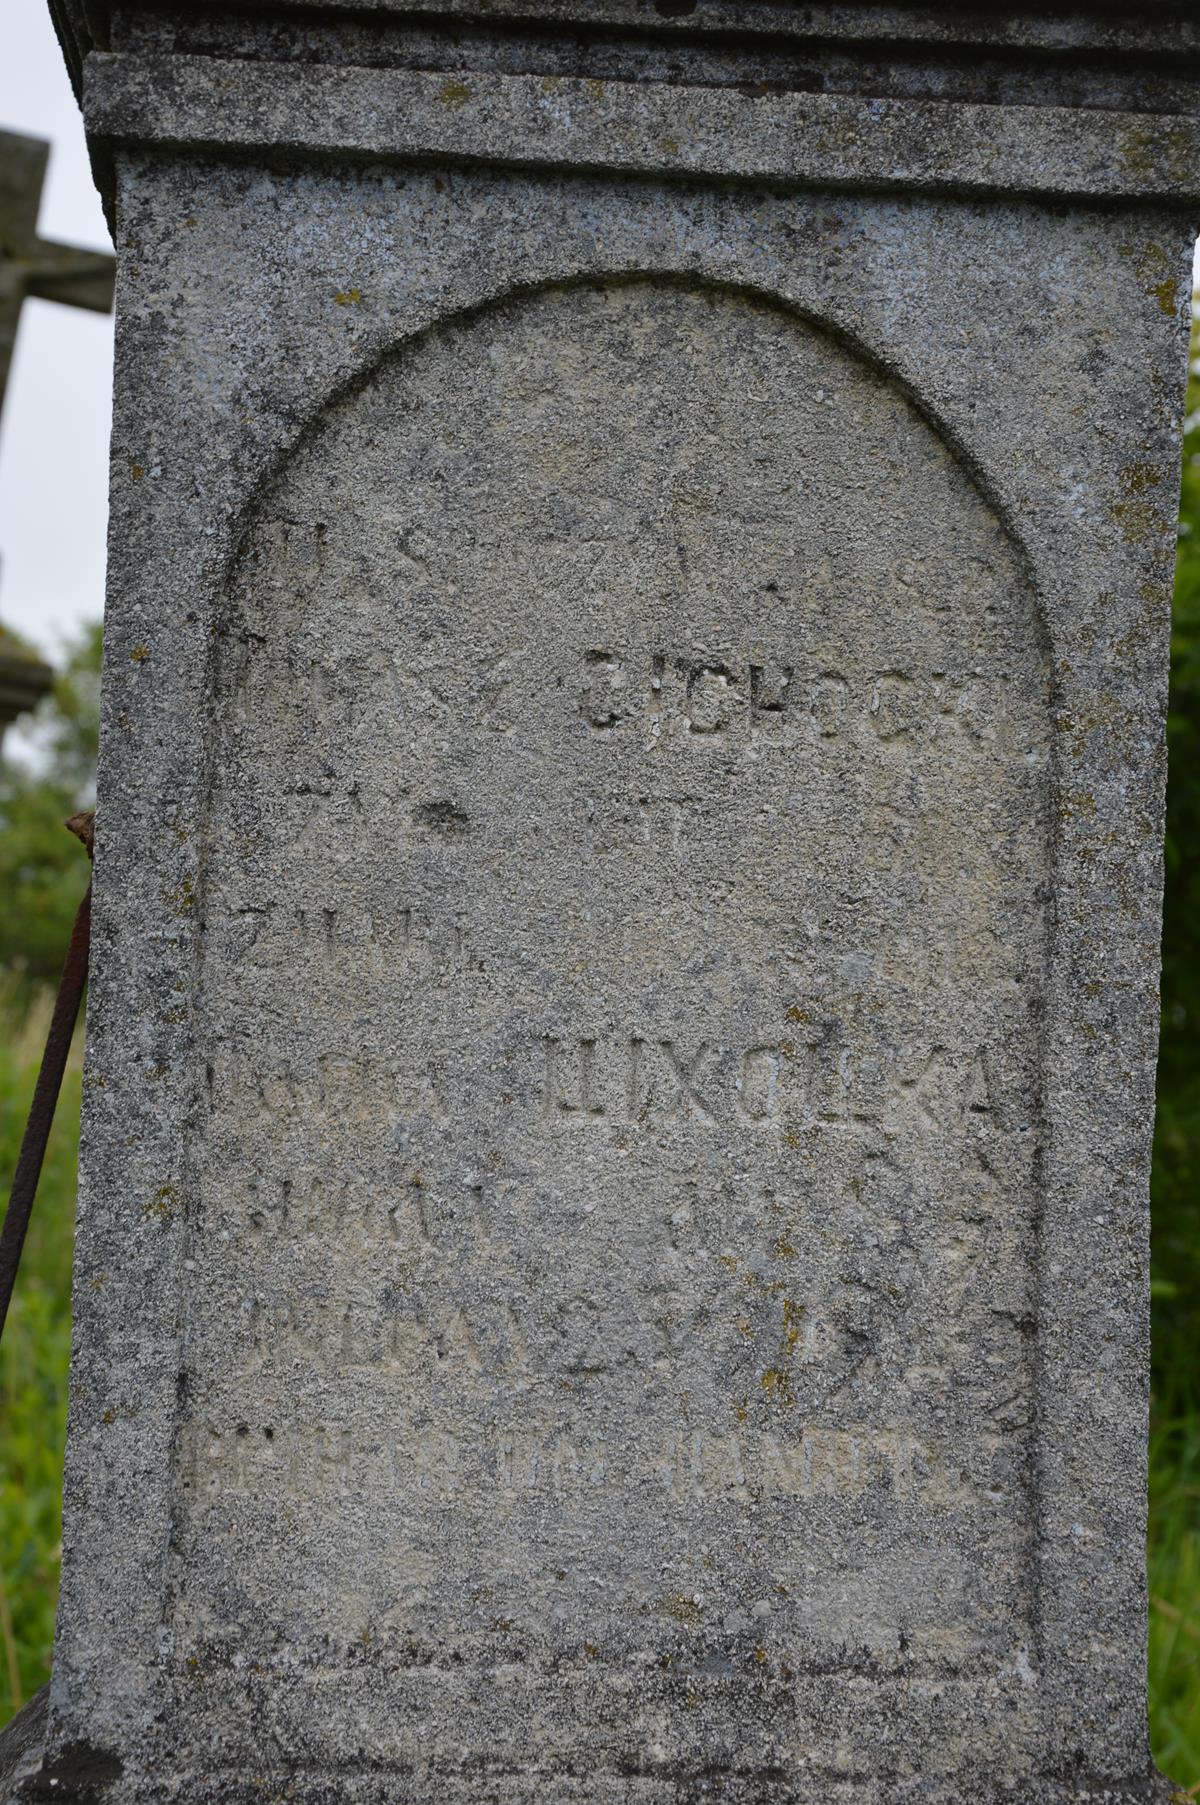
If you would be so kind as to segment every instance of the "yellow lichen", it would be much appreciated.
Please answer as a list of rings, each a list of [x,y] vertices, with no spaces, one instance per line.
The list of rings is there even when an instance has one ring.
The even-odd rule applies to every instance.
[[[663,1608],[667,1614],[679,1622],[688,1625],[699,1625],[703,1620],[703,1610],[693,1597],[677,1593],[665,1601]]]
[[[171,1185],[167,1184],[159,1187],[152,1198],[143,1207],[143,1217],[167,1223],[171,1221],[179,1200],[177,1190]]]
[[[1162,472],[1156,465],[1148,463],[1134,463],[1125,467],[1120,474],[1121,483],[1129,493],[1140,493],[1149,488],[1158,487],[1162,481]]]
[[[163,892],[163,901],[179,916],[187,916],[194,907],[196,902],[194,879],[189,875],[185,875],[177,892]]]
[[[1158,284],[1151,286],[1150,292],[1157,300],[1161,312],[1169,316],[1174,314],[1178,306],[1178,285],[1175,278],[1169,278]]]
[[[762,1387],[767,1394],[788,1409],[794,1407],[795,1400],[788,1375],[779,1368],[771,1368],[764,1372],[760,1382]]]
[[[1110,515],[1120,528],[1122,537],[1127,544],[1140,545],[1165,523],[1151,504],[1143,501],[1131,501],[1113,505]]]

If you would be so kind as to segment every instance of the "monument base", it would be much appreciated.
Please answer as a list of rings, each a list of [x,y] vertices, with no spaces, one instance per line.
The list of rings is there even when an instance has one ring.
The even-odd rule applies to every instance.
[[[244,1772],[133,1772],[113,1753],[78,1744],[49,1755],[49,1687],[44,1687],[0,1732],[0,1799],[9,1802],[56,1800],[61,1805],[261,1805],[266,1801],[302,1801],[304,1805],[478,1805],[652,1805],[698,1805],[698,1801],[721,1801],[723,1805],[766,1805],[770,1801],[810,1805],[1182,1805],[1186,1795],[1156,1771],[1122,1780],[1065,1771],[991,1784],[981,1780],[966,1793],[958,1783],[941,1784],[914,1776],[872,1776],[865,1786],[859,1778],[829,1773],[742,1772],[698,1767],[694,1771],[580,1774],[470,1771],[455,1775],[433,1769],[333,1772],[281,1765]]]

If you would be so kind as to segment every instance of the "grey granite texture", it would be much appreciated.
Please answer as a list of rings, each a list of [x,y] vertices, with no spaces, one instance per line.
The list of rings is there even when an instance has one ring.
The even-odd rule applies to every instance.
[[[598,6],[573,75],[562,49],[583,8],[540,6],[66,10],[120,256],[109,613],[62,1595],[47,1727],[8,1760],[11,1796],[128,1801],[831,1801],[870,1805],[1164,1799],[1145,1746],[1146,1182],[1155,1049],[1166,648],[1196,169],[1195,32],[1182,13],[1077,8],[1047,48],[1027,14],[965,9]],[[861,59],[837,95],[700,80],[706,59],[788,54],[815,15]],[[943,86],[871,94],[897,45]],[[989,101],[969,64],[1000,49],[1008,85]],[[1082,53],[1108,70],[1099,108],[1081,105]],[[372,11],[392,61],[357,64]],[[444,61],[456,17],[472,27],[459,68]],[[592,72],[601,23],[621,76]]]

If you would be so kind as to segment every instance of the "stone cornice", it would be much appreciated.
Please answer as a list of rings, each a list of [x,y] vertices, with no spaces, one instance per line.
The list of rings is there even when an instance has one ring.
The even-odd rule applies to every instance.
[[[1016,5],[816,5],[792,8],[757,0],[654,0],[356,0],[352,9],[324,0],[273,0],[255,8],[180,0],[176,7],[129,5],[111,25],[107,0],[50,0],[77,87],[103,192],[113,150],[133,145],[267,158],[359,158],[609,171],[659,178],[744,181],[765,185],[1053,196],[1192,205],[1200,201],[1200,17],[1169,0],[1134,8],[1097,3],[1056,12]]]
[[[128,144],[231,152],[574,168],[656,176],[715,178],[787,186],[857,187],[1190,201],[1200,199],[1200,120],[1182,117],[794,93],[751,95],[712,88],[492,74],[450,78],[438,73],[315,67],[193,57],[94,55],[88,60],[84,99],[89,135],[107,148]]]

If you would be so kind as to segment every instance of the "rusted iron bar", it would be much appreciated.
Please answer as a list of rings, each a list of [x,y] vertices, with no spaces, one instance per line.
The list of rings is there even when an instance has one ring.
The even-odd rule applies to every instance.
[[[10,1198],[0,1236],[0,1337],[5,1325],[51,1127],[87,977],[90,941],[91,889],[90,881],[75,919],[57,995],[45,1049],[16,1166]],[[65,825],[82,841],[91,859],[93,847],[94,811],[73,815]]]

